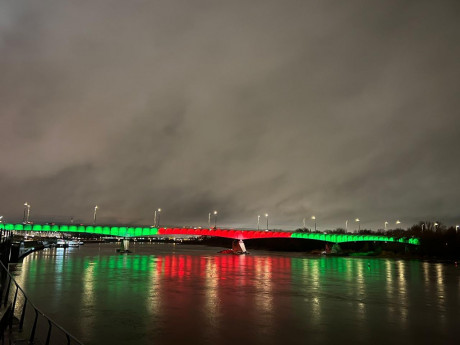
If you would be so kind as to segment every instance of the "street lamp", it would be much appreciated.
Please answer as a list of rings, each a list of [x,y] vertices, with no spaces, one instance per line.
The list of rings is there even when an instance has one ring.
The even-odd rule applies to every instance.
[[[23,223],[26,224],[29,222],[30,209],[31,205],[26,202],[24,203],[23,218]]]
[[[460,225],[456,225],[456,233],[460,227]]]
[[[96,222],[97,212],[98,207],[97,204],[94,208],[93,219],[93,223],[95,226]]]
[[[265,214],[266,220],[266,231],[268,231],[268,213]]]
[[[162,209],[160,208],[158,208],[157,213],[158,211],[157,216],[157,226],[155,227],[159,227],[160,225],[160,216]]]
[[[258,215],[257,218],[257,229],[260,230],[260,215]]]
[[[24,203],[23,214],[23,222],[25,225],[26,219],[26,211],[28,203],[26,202]]]
[[[388,221],[385,221],[384,224],[384,230],[387,230],[387,225],[389,224]]]
[[[305,230],[306,226],[306,220],[307,219],[303,218],[303,227]]]
[[[316,218],[317,217],[313,216],[310,218],[315,221],[314,223],[315,227],[315,231],[316,231]]]
[[[3,216],[0,216],[0,223],[4,222],[3,221]]]
[[[355,222],[359,223],[358,224],[358,231],[360,231],[360,220],[361,219],[357,218],[356,217]]]
[[[347,233],[348,230],[348,220],[346,220],[345,225],[345,229]]]
[[[401,224],[401,221],[397,220],[396,222],[396,226],[397,225]]]
[[[434,228],[436,231],[436,227],[439,225],[436,221],[434,224]]]
[[[217,221],[217,216],[218,212],[216,210],[213,212],[214,216],[214,229],[218,228],[216,227]]]

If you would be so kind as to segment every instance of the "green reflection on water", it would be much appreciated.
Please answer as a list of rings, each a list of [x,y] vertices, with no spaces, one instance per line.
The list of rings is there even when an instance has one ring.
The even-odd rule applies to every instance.
[[[370,258],[316,257],[293,257],[269,254],[244,256],[218,255],[210,249],[200,249],[205,253],[189,255],[196,247],[186,247],[190,252],[180,253],[182,247],[161,245],[137,245],[136,249],[149,248],[156,253],[124,255],[114,254],[115,246],[110,247],[110,253],[101,251],[105,246],[85,246],[80,250],[52,250],[34,254],[25,260],[22,275],[28,281],[27,285],[45,302],[45,310],[60,316],[64,312],[72,317],[71,325],[77,334],[95,344],[100,332],[121,344],[130,343],[125,337],[131,336],[132,343],[145,344],[163,340],[159,334],[177,337],[177,325],[190,328],[183,334],[192,334],[198,342],[207,339],[217,340],[229,329],[240,328],[249,342],[269,344],[272,339],[278,343],[284,339],[277,330],[287,328],[294,334],[315,343],[327,343],[332,331],[358,343],[371,342],[376,331],[381,337],[390,332],[404,338],[404,334],[413,334],[429,313],[437,316],[430,321],[439,329],[449,327],[448,308],[449,302],[458,305],[455,298],[460,291],[445,284],[446,276],[445,266],[416,262]],[[149,334],[149,341],[135,338],[137,334]],[[460,286],[459,279],[455,275],[452,281]],[[41,292],[43,284],[49,288]],[[246,331],[257,328],[257,332]]]

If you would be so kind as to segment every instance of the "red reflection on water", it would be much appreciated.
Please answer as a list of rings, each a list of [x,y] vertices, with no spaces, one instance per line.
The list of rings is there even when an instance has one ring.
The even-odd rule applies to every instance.
[[[174,324],[181,328],[181,332],[185,332],[201,339],[210,339],[232,338],[234,329],[244,330],[246,338],[257,337],[250,329],[262,323],[268,333],[276,321],[274,316],[277,311],[286,314],[284,300],[273,296],[280,293],[288,295],[290,289],[291,265],[291,258],[242,255],[242,256],[231,255],[211,256],[181,255],[173,255],[157,256],[156,261],[155,279],[159,282],[156,291],[161,301],[159,313],[164,324]],[[176,328],[170,327],[167,336],[170,342],[180,341],[182,336],[171,331]],[[248,328],[248,323],[255,322],[252,326]],[[230,323],[233,327],[223,326]]]
[[[156,278],[162,281],[161,287],[166,293],[170,290],[179,293],[187,295],[196,292],[195,289],[190,287],[190,284],[205,286],[207,291],[213,289],[213,293],[219,294],[224,290],[233,290],[236,288],[244,288],[264,285],[264,290],[269,290],[271,284],[279,280],[286,279],[286,274],[290,275],[291,267],[291,258],[276,257],[246,256],[227,255],[207,257],[188,255],[168,255],[157,257],[156,268],[155,272]]]
[[[197,273],[202,277],[209,264],[217,271],[217,278],[221,278],[227,272],[231,273],[244,269],[249,275],[252,269],[255,272],[262,267],[270,267],[270,270],[275,269],[272,273],[288,270],[291,268],[291,258],[278,257],[262,257],[230,255],[225,255],[212,257],[208,257],[188,255],[170,255],[166,256],[158,256],[157,259],[156,271],[158,275],[171,278],[178,277],[182,277],[189,275],[193,272]]]

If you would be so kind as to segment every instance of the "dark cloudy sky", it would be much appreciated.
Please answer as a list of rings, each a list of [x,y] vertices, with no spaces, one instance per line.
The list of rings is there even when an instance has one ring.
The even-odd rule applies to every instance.
[[[345,220],[361,219],[361,227],[382,228],[385,220],[393,224],[398,218],[407,226],[420,220],[439,220],[449,225],[460,222],[460,132],[460,4],[458,0],[313,1],[265,0],[261,1],[177,0],[1,0],[0,5],[0,194],[0,214],[10,221],[21,221],[24,201],[31,204],[31,221],[74,218],[88,223],[97,204],[99,222],[152,223],[154,209],[162,207],[162,223],[205,226],[209,210],[219,210],[218,226],[256,227],[257,214],[269,213],[271,226],[293,229],[316,214],[319,228],[345,227]]]

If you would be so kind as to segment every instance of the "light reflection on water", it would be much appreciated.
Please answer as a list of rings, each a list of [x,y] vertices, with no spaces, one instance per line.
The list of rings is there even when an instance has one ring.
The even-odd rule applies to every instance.
[[[138,244],[134,247],[135,253],[130,255],[115,254],[115,245],[103,244],[99,245],[86,245],[79,248],[46,250],[29,255],[16,273],[18,281],[40,308],[87,344],[178,344],[188,342],[200,344],[232,344],[236,342],[249,342],[257,344],[327,344],[337,341],[359,344],[370,343],[456,343],[460,333],[457,323],[460,316],[460,269],[446,264],[371,258],[307,257],[302,254],[255,252],[247,256],[222,255],[215,253],[217,249],[201,246],[181,246],[146,244]]]

